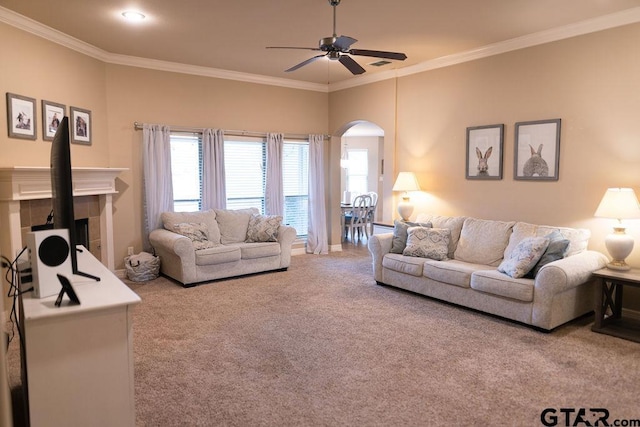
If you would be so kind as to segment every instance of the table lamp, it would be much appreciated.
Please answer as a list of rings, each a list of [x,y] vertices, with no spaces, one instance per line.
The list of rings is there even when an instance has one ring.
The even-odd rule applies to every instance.
[[[408,191],[420,191],[420,187],[414,172],[400,172],[391,191],[403,191],[402,202],[399,203],[397,208],[399,214],[404,221],[407,221],[411,215],[414,209],[413,203],[411,205]]]
[[[634,245],[634,238],[625,233],[625,228],[622,224],[622,219],[640,219],[640,206],[634,190],[630,188],[609,188],[605,193],[595,213],[595,217],[618,219],[618,224],[614,228],[614,232],[605,238],[605,245],[613,260],[607,264],[607,267],[614,270],[629,270],[630,266],[625,262],[625,258],[631,253]]]

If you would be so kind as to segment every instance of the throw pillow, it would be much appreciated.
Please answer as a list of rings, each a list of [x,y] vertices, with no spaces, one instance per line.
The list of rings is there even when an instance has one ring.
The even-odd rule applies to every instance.
[[[273,242],[277,241],[277,233],[283,218],[282,216],[268,216],[257,214],[252,214],[249,220],[247,232],[246,242]]]
[[[542,256],[549,244],[549,239],[542,237],[530,237],[522,240],[514,249],[509,256],[502,261],[498,267],[498,271],[502,272],[513,278],[522,278],[532,269]]]
[[[400,220],[394,220],[394,228],[392,242],[392,247],[389,253],[402,254],[405,248],[407,243],[408,233],[408,228],[416,226],[428,227],[432,226],[430,222],[420,223],[406,221]]]
[[[417,226],[408,228],[408,233],[407,244],[402,255],[427,258],[443,261],[447,259],[448,248],[450,239],[450,229],[437,229]]]
[[[557,230],[545,236],[545,238],[549,239],[549,244],[543,255],[537,263],[525,277],[530,278],[535,278],[539,270],[545,265],[553,261],[564,258],[569,246],[570,242],[569,240],[564,238],[562,234]]]
[[[215,243],[209,240],[207,236],[208,232],[207,227],[205,223],[179,223],[173,225],[173,231],[184,236],[189,238],[192,242],[195,250],[206,249],[215,246]]]
[[[243,209],[232,210],[226,209],[214,209],[219,227],[221,236],[221,243],[226,245],[227,244],[244,242],[246,239],[248,227],[248,223],[251,215],[259,213],[258,208],[247,208]]]

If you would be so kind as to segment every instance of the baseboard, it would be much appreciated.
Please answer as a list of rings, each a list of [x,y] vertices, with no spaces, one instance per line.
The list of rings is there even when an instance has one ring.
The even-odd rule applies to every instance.
[[[125,269],[120,269],[114,271],[115,276],[120,279],[125,279],[127,278],[126,271]]]
[[[329,247],[329,251],[332,252],[341,252],[342,250],[342,244],[337,244],[339,245],[332,245]]]
[[[303,247],[299,247],[301,248],[296,248],[292,249],[291,254],[293,256],[302,255],[306,254],[306,249]]]

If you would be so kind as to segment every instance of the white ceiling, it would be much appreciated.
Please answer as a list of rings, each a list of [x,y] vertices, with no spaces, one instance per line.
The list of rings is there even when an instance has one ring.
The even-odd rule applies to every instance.
[[[292,46],[317,47],[319,38],[332,36],[332,9],[327,0],[192,0],[188,1],[166,0],[0,0],[0,20],[18,26],[27,26],[34,32],[71,45],[80,40],[112,62],[130,62],[163,68],[187,66],[202,72],[212,70],[233,76],[241,73],[294,83],[326,86],[398,73],[453,56],[464,56],[495,48],[507,50],[628,23],[640,21],[640,0],[343,0],[337,8],[337,34],[350,36],[359,40],[352,48],[405,52],[409,59],[377,68],[369,65],[377,59],[360,56],[354,58],[368,71],[356,79],[340,64],[333,61],[317,61],[292,73],[282,71],[319,53],[305,50],[266,50],[265,46]],[[121,12],[132,7],[148,15],[140,25],[132,25],[122,19]],[[20,15],[36,20],[24,20]],[[5,40],[5,49],[11,45]]]

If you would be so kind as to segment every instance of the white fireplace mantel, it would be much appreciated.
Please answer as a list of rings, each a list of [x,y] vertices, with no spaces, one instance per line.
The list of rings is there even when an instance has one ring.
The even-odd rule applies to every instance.
[[[51,173],[49,167],[23,167],[17,166],[0,168],[0,252],[8,258],[13,259],[22,249],[23,245],[21,235],[20,201],[24,200],[47,199],[52,197],[51,184]],[[101,253],[103,264],[113,271],[115,267],[114,256],[113,231],[113,213],[112,196],[117,193],[115,182],[116,177],[128,168],[101,168],[80,167],[72,169],[73,192],[74,196],[86,196],[95,195],[99,196],[100,210]]]

